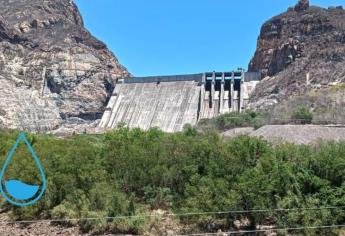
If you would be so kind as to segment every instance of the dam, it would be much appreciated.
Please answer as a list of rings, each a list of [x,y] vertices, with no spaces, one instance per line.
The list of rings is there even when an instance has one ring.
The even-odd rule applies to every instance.
[[[182,131],[184,126],[188,124],[196,125],[199,120],[213,118],[225,113],[232,112],[241,112],[246,109],[251,92],[255,89],[256,84],[260,81],[261,75],[255,72],[245,72],[241,70],[229,72],[213,72],[185,75],[143,77],[125,78],[120,79],[116,82],[114,90],[99,124],[99,127],[103,129],[115,129],[119,124],[123,124],[131,128],[140,128],[146,130],[153,127],[157,127],[166,132],[175,132]]]

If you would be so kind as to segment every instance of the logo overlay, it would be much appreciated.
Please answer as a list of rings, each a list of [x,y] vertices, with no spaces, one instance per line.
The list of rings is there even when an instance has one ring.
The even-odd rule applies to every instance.
[[[30,143],[23,132],[21,132],[17,140],[6,159],[3,167],[0,174],[0,190],[2,195],[7,201],[16,206],[27,206],[35,204],[44,195],[46,188],[46,178],[38,158],[35,152]],[[28,184],[16,179],[4,180],[5,172],[8,166],[10,161],[18,146],[21,141],[25,141],[24,142],[31,155],[34,159],[39,172],[41,176],[42,181],[41,185],[32,185]]]

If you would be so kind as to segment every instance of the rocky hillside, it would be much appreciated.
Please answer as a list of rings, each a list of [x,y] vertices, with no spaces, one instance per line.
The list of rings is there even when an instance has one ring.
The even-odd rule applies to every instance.
[[[345,10],[341,7],[330,7],[326,9],[314,6],[310,6],[308,0],[300,0],[295,7],[290,7],[286,12],[271,19],[264,24],[261,30],[255,54],[249,65],[249,71],[261,71],[264,79],[258,86],[252,98],[252,105],[257,108],[265,108],[275,105],[276,112],[287,112],[289,105],[298,103],[307,105],[317,110],[330,103],[340,107],[344,107],[345,102],[341,97],[339,92],[343,89],[345,80]],[[283,101],[285,108],[280,107]],[[335,112],[340,109],[334,108]],[[307,74],[309,74],[309,78],[307,81]]]
[[[27,129],[33,131],[47,131],[57,129],[65,125],[91,123],[100,118],[112,91],[114,82],[118,77],[130,75],[107,48],[105,44],[93,37],[84,27],[82,18],[76,6],[72,0],[1,0],[0,17],[0,127],[5,126],[11,128]]]

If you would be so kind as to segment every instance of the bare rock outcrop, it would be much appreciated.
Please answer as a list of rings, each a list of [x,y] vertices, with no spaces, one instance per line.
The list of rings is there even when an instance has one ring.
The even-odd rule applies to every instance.
[[[114,83],[118,77],[129,76],[128,71],[122,66],[114,55],[107,49],[106,45],[91,35],[84,27],[82,18],[75,4],[70,0],[33,0],[29,1],[23,0],[2,0],[0,11],[0,127],[15,128],[44,132],[54,130],[71,123],[82,124],[91,123],[100,118],[112,92]]]
[[[299,12],[307,10],[309,7],[309,0],[299,0],[299,1],[294,8],[295,11]]]
[[[257,48],[254,56],[249,65],[249,71],[261,71],[263,79],[258,85],[251,99],[252,106],[256,108],[271,106],[291,97],[303,95],[317,88],[323,88],[333,84],[340,84],[345,82],[345,11],[340,7],[331,7],[327,9],[314,6],[309,6],[309,1],[305,0],[300,0],[296,6],[288,9],[288,11],[272,18],[263,25],[258,39]],[[307,74],[309,74],[309,81],[307,81]]]

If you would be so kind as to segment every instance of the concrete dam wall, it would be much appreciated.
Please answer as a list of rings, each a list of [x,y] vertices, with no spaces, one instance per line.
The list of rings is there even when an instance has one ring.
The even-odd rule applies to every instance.
[[[146,130],[152,127],[157,127],[166,132],[176,132],[181,131],[186,124],[196,125],[199,119],[212,118],[224,113],[234,111],[242,112],[245,108],[250,93],[254,88],[260,77],[258,73],[246,73],[241,72],[215,73],[217,72],[210,73],[187,75],[146,77],[126,79],[119,80],[110,99],[101,121],[99,127],[105,129],[114,129],[120,124],[124,124],[131,128],[140,128]]]

